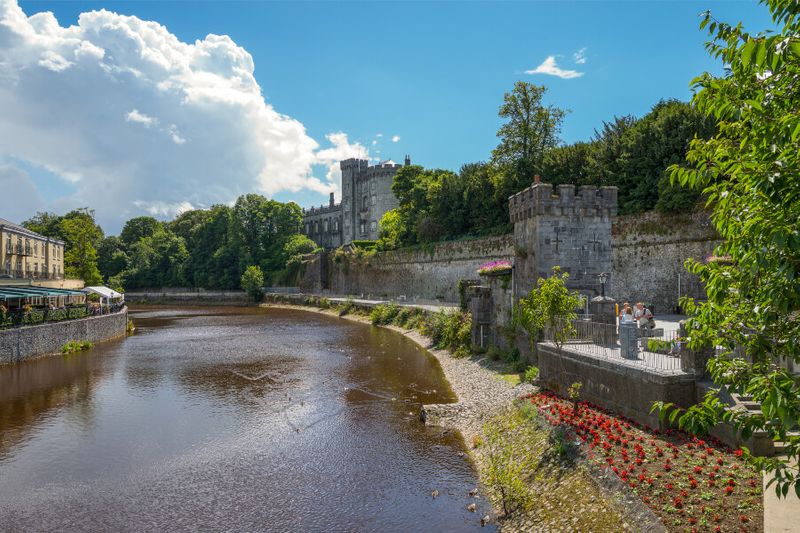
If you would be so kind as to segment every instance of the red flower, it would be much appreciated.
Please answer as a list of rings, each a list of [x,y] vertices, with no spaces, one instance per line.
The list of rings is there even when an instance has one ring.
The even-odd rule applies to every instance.
[[[724,490],[727,496],[733,493],[734,489],[732,486],[726,486]]]
[[[689,517],[688,519],[688,523],[691,525],[693,525],[697,523],[697,519],[694,517]]]
[[[673,506],[677,508],[677,509],[681,509],[683,506],[683,501],[681,497],[675,497],[673,501]]]
[[[721,526],[717,525],[714,530],[715,533],[720,533],[722,531]]]
[[[740,515],[740,518],[741,522],[745,523],[749,521],[749,518],[745,515]]]
[[[715,514],[713,517],[714,522],[720,522],[721,520],[721,516],[719,514]]]
[[[743,450],[741,449],[737,449],[734,453],[735,456],[741,458],[743,454]]]
[[[670,471],[672,467],[671,466],[669,462],[668,462],[664,464],[664,470],[668,472]]]
[[[692,479],[690,482],[690,485],[692,489],[694,489],[698,487],[696,480]]]
[[[694,469],[694,473],[700,474],[701,472],[702,474],[702,467],[698,466],[695,466]]]

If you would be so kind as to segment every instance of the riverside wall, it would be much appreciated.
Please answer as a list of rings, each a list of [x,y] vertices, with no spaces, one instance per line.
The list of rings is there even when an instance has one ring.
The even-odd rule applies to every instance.
[[[63,345],[71,340],[97,342],[120,337],[126,334],[128,316],[126,308],[114,314],[76,319],[8,329],[0,331],[0,364],[14,363],[39,356],[60,353]]]
[[[409,299],[417,298],[450,302],[459,302],[458,285],[459,280],[478,280],[477,270],[485,262],[503,259],[512,261],[514,254],[512,234],[481,239],[440,243],[429,248],[407,249],[379,253],[371,257],[338,256],[329,253],[326,288],[333,294],[370,295],[374,297],[390,297],[404,295]],[[312,265],[307,265],[308,270],[317,268]]]
[[[516,255],[527,248],[535,249],[538,243],[516,242],[513,234],[491,238],[441,243],[426,249],[418,248],[379,253],[371,257],[341,256],[331,253],[306,262],[300,282],[301,289],[308,292],[389,297],[403,296],[458,303],[458,280],[477,280],[477,268],[486,261],[505,259],[518,263],[522,258]],[[688,258],[703,259],[711,254],[720,241],[706,214],[678,215],[663,215],[656,213],[615,217],[612,228],[611,249],[612,264],[610,280],[605,292],[619,301],[644,301],[653,305],[657,314],[671,314],[677,310],[679,296],[704,297],[704,289],[698,278],[685,270],[684,263]],[[517,271],[515,283],[526,286],[536,282],[532,279],[520,280],[525,271]]]

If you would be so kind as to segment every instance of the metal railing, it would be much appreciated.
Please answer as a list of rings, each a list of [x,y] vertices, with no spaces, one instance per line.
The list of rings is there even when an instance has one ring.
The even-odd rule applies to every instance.
[[[27,311],[20,309],[9,311],[0,306],[0,329],[5,329],[54,322],[79,319],[91,316],[114,314],[124,309],[125,303],[118,303],[100,308],[90,305],[73,305],[56,308],[35,308]]]
[[[681,358],[681,350],[685,348],[677,332],[673,331],[664,333],[663,330],[652,330],[645,328],[636,328],[632,340],[623,334],[621,340],[620,329],[616,324],[607,324],[579,318],[570,322],[571,327],[565,327],[565,322],[559,322],[544,331],[542,340],[548,343],[560,345],[561,349],[615,362],[629,366],[635,366],[662,371],[677,372],[682,371]]]

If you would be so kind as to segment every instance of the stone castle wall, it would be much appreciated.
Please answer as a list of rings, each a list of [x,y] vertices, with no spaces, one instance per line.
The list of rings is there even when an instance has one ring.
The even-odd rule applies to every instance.
[[[71,340],[97,342],[124,336],[126,332],[128,315],[126,309],[115,314],[15,328],[0,331],[0,364],[16,362],[43,355],[60,353],[63,345]]]
[[[511,235],[481,239],[441,243],[429,249],[407,249],[380,253],[373,257],[360,259],[349,257],[337,261],[335,257],[328,262],[327,289],[334,294],[360,294],[376,296],[395,296],[404,295],[408,298],[437,299],[449,302],[459,302],[457,284],[460,279],[478,279],[477,270],[484,262],[501,259],[513,260],[514,249]],[[311,283],[306,275],[304,290]],[[307,265],[307,271],[313,271],[313,265]]]
[[[704,289],[698,278],[685,269],[684,262],[689,258],[701,260],[712,254],[714,248],[721,242],[706,214],[700,213],[689,215],[664,215],[657,213],[646,213],[641,215],[621,216],[614,221],[612,232],[613,275],[607,293],[620,302],[644,301],[654,305],[656,314],[673,314],[678,306],[679,294],[700,298],[705,298]]]

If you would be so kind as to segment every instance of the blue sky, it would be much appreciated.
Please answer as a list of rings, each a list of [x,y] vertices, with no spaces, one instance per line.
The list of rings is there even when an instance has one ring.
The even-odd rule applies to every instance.
[[[547,102],[570,110],[561,135],[565,142],[588,139],[603,121],[622,114],[642,115],[661,98],[689,99],[691,78],[707,69],[718,73],[722,67],[709,59],[704,49],[705,33],[698,30],[699,13],[709,8],[720,21],[743,21],[748,29],[759,30],[770,26],[767,10],[753,1],[583,2],[219,2],[116,2],[107,0],[98,2],[18,2],[26,15],[51,10],[62,28],[76,24],[80,13],[101,9],[158,22],[182,42],[193,43],[211,34],[226,35],[253,57],[255,78],[268,106],[302,124],[308,136],[326,148],[326,134],[344,132],[348,142],[369,150],[370,156],[400,160],[408,152],[419,165],[457,169],[464,163],[486,159],[496,143],[497,113],[503,94],[519,79],[547,85]],[[70,203],[90,199],[85,195],[68,199],[70,188],[82,182],[59,176],[70,169],[22,153],[4,152],[0,146],[0,163],[25,171],[47,207],[68,207]],[[294,200],[304,206],[324,201],[327,189],[321,185],[288,191],[275,184],[263,190],[280,200]],[[528,74],[551,56],[559,69],[581,73],[568,79],[546,74]],[[135,207],[103,214],[101,219],[111,232],[118,230],[120,216],[140,214]],[[170,211],[152,207],[151,198],[136,205],[167,217]],[[316,164],[311,170],[325,186],[327,166]],[[162,118],[160,131],[185,129],[177,119],[168,127]],[[145,108],[144,99],[133,94],[132,109]],[[230,190],[230,195],[247,190],[246,180]],[[189,201],[195,207],[204,205],[202,197]],[[127,127],[138,121],[126,115]],[[574,55],[583,49],[581,61]],[[213,200],[225,197],[223,190]]]

